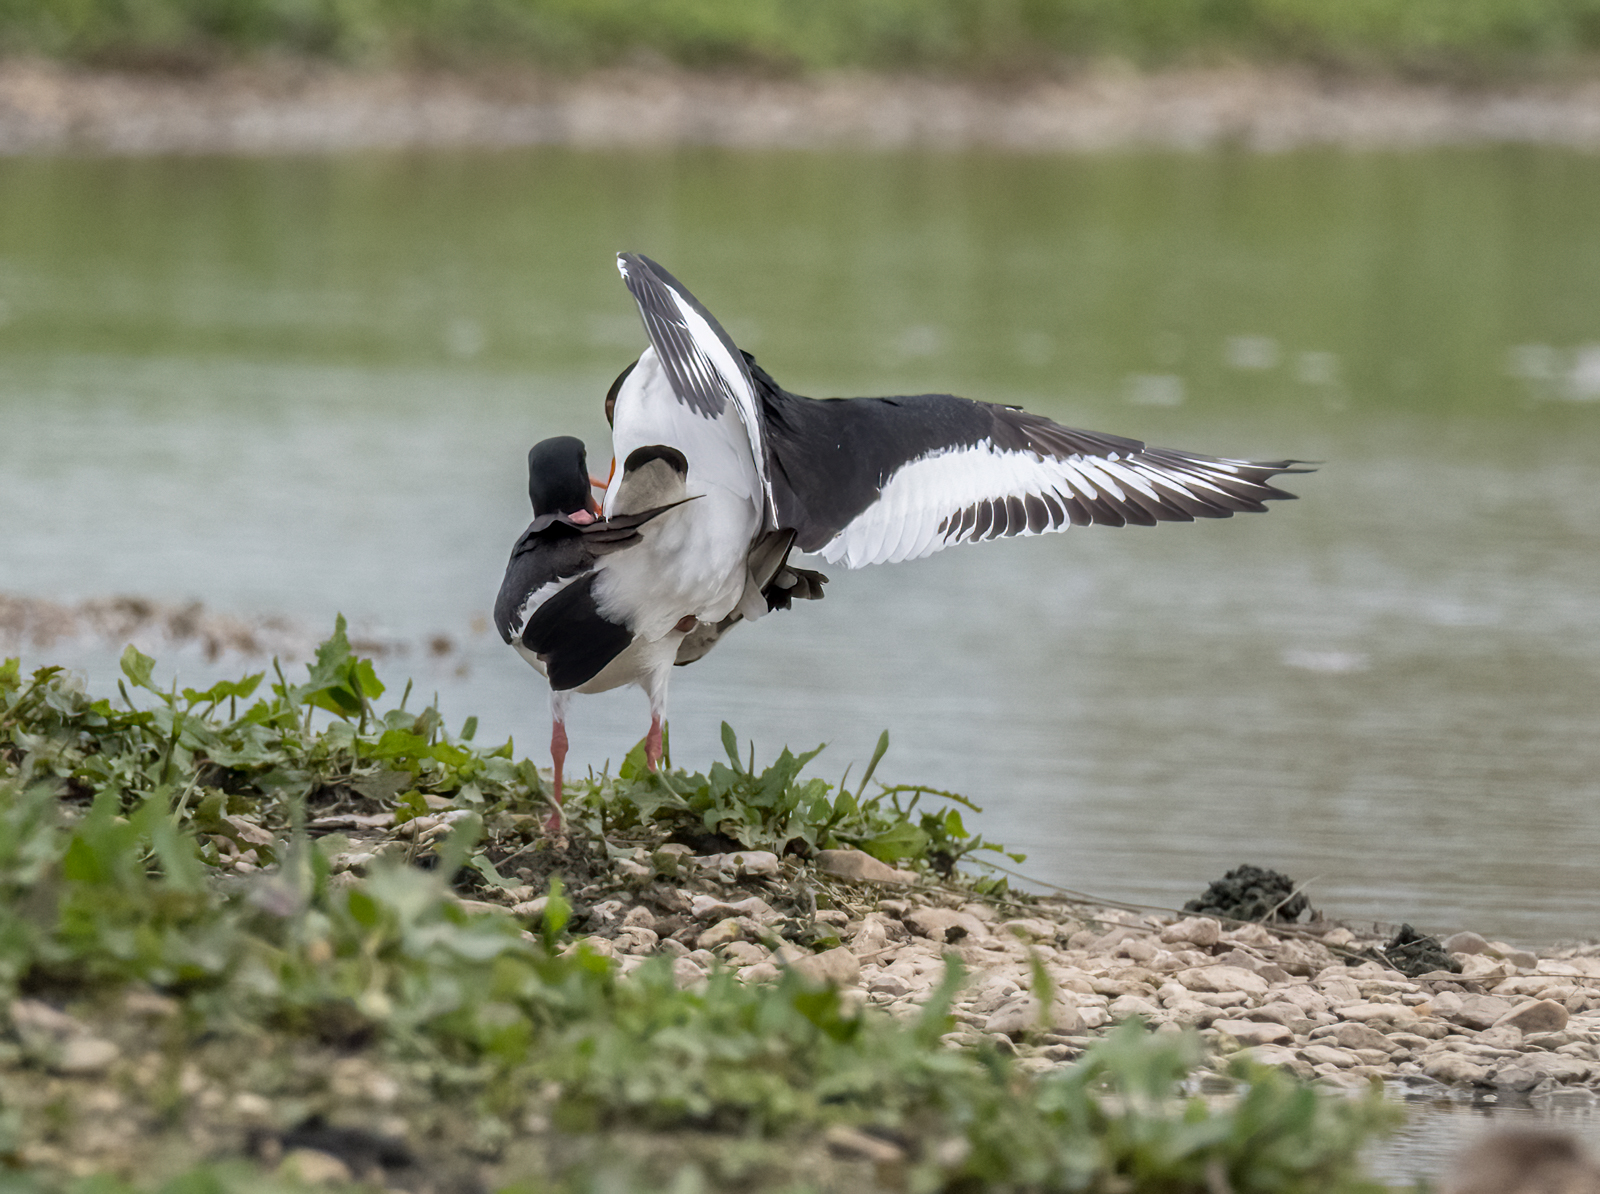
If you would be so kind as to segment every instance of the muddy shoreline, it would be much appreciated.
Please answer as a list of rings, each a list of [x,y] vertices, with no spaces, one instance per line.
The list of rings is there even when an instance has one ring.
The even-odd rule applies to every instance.
[[[236,68],[191,77],[87,70],[48,62],[0,61],[0,155],[68,153],[124,155],[322,153],[457,147],[506,148],[551,145],[601,149],[706,146],[737,148],[991,149],[1027,153],[1075,152],[1130,147],[1197,149],[1226,145],[1267,152],[1320,144],[1365,149],[1406,149],[1481,143],[1523,143],[1600,149],[1600,80],[1477,90],[1391,80],[1330,79],[1298,69],[1245,67],[1141,73],[1106,69],[1008,88],[965,82],[852,74],[791,80],[686,73],[663,68],[599,72],[569,79],[524,72],[480,73],[361,72],[291,62]]]

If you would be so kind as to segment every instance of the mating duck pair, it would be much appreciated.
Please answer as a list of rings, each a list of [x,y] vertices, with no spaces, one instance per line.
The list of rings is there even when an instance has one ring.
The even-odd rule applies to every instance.
[[[1269,483],[1276,474],[1302,471],[1296,461],[1250,462],[1149,447],[1136,440],[1068,428],[1021,409],[944,395],[816,400],[784,391],[671,273],[642,255],[623,253],[618,268],[641,313],[650,345],[614,382],[605,402],[620,471],[597,508],[581,442],[568,436],[544,441],[529,451],[529,494],[536,518],[515,545],[494,611],[501,636],[550,681],[556,804],[560,805],[569,697],[636,683],[651,701],[646,761],[658,765],[671,668],[698,660],[737,622],[821,596],[827,577],[789,562],[793,551],[852,568],[923,557],[955,544],[1052,532],[1083,525],[1145,525],[1263,511],[1267,501],[1294,497]]]

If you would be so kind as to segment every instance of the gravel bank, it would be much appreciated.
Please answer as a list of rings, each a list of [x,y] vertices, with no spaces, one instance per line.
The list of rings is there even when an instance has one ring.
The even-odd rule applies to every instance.
[[[1210,917],[1167,918],[1047,900],[980,902],[958,888],[918,886],[914,877],[853,850],[825,851],[809,863],[760,851],[698,855],[685,845],[638,846],[631,857],[587,861],[570,846],[541,839],[498,860],[502,872],[533,881],[473,907],[503,909],[537,924],[545,874],[590,874],[574,888],[574,930],[626,972],[657,952],[671,953],[681,986],[701,981],[715,966],[731,967],[748,981],[773,981],[787,964],[841,985],[855,1002],[912,1018],[944,975],[946,957],[958,958],[968,972],[947,1042],[959,1048],[989,1042],[1039,1070],[1071,1062],[1104,1030],[1137,1015],[1159,1032],[1196,1028],[1211,1045],[1219,1067],[1239,1050],[1307,1078],[1345,1086],[1379,1080],[1539,1094],[1561,1087],[1600,1087],[1600,945],[1562,949],[1543,957],[1465,932],[1444,942],[1462,972],[1436,971],[1412,978],[1358,954],[1382,945],[1330,920],[1299,927],[1224,924]],[[334,867],[354,875],[401,838],[442,834],[449,812],[392,830],[358,821],[330,823],[326,829],[377,837],[334,859]],[[1047,1012],[1033,993],[1033,958],[1041,962],[1053,986]]]
[[[1600,148],[1600,82],[1484,91],[1377,80],[1328,80],[1303,71],[1244,68],[1140,73],[1099,70],[1065,82],[1038,82],[1007,89],[955,82],[858,76],[779,81],[650,70],[605,72],[564,80],[525,74],[478,75],[361,73],[287,64],[225,71],[196,78],[92,72],[32,61],[0,62],[0,154],[67,152],[124,154],[328,152],[450,146],[507,147],[551,144],[598,148],[704,145],[735,147],[989,147],[1022,152],[1080,151],[1139,145],[1192,148],[1231,144],[1267,151],[1320,143],[1365,148],[1407,148],[1481,142],[1524,142]]]
[[[96,646],[118,650],[129,643],[144,651],[158,654],[195,649],[210,663],[225,658],[258,659],[275,656],[286,662],[312,659],[320,639],[305,627],[278,616],[255,617],[217,612],[199,602],[169,603],[132,595],[93,598],[70,604],[0,592],[0,659],[30,651],[40,655],[63,648]],[[394,635],[358,631],[352,643],[364,656],[386,658],[424,652],[433,657],[449,656],[458,650],[456,641],[442,632],[428,636],[425,642],[412,643]]]

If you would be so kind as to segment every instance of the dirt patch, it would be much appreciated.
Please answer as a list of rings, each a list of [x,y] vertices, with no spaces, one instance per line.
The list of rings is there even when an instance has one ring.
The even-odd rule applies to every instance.
[[[513,835],[501,836],[485,853],[489,860],[506,876],[542,892],[548,889],[552,878],[558,878],[567,891],[575,891],[611,878],[611,865],[603,845],[594,839],[575,837],[546,837],[529,827],[536,836],[520,843]]]

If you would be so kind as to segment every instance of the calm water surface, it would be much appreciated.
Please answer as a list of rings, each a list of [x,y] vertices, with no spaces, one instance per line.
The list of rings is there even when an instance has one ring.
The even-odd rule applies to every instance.
[[[1190,526],[1083,530],[834,577],[826,601],[742,630],[673,683],[676,761],[705,766],[725,717],[765,755],[827,741],[821,770],[832,777],[891,731],[883,776],[961,790],[986,807],[982,831],[1027,853],[1029,874],[1083,891],[1170,907],[1246,860],[1287,871],[1331,914],[1539,943],[1600,934],[1600,160],[1524,147],[1413,154],[1113,154],[1081,158],[689,152],[663,156],[551,152],[242,160],[17,160],[0,162],[0,590],[60,600],[129,592],[330,627],[336,611],[396,635],[448,632],[465,646],[442,663],[415,656],[388,669],[439,691],[446,713],[540,752],[548,730],[543,682],[483,627],[511,542],[527,520],[523,453],[538,437],[575,432],[604,460],[603,389],[645,342],[610,255],[639,248],[669,265],[789,388],[820,395],[944,390],[1024,404],[1066,422],[1206,452],[1323,461],[1272,514]],[[633,691],[577,701],[571,737],[581,764],[617,759],[646,727],[644,697]],[[71,662],[109,686],[116,653],[73,647],[30,657]],[[213,671],[194,654],[165,657],[189,682]]]

